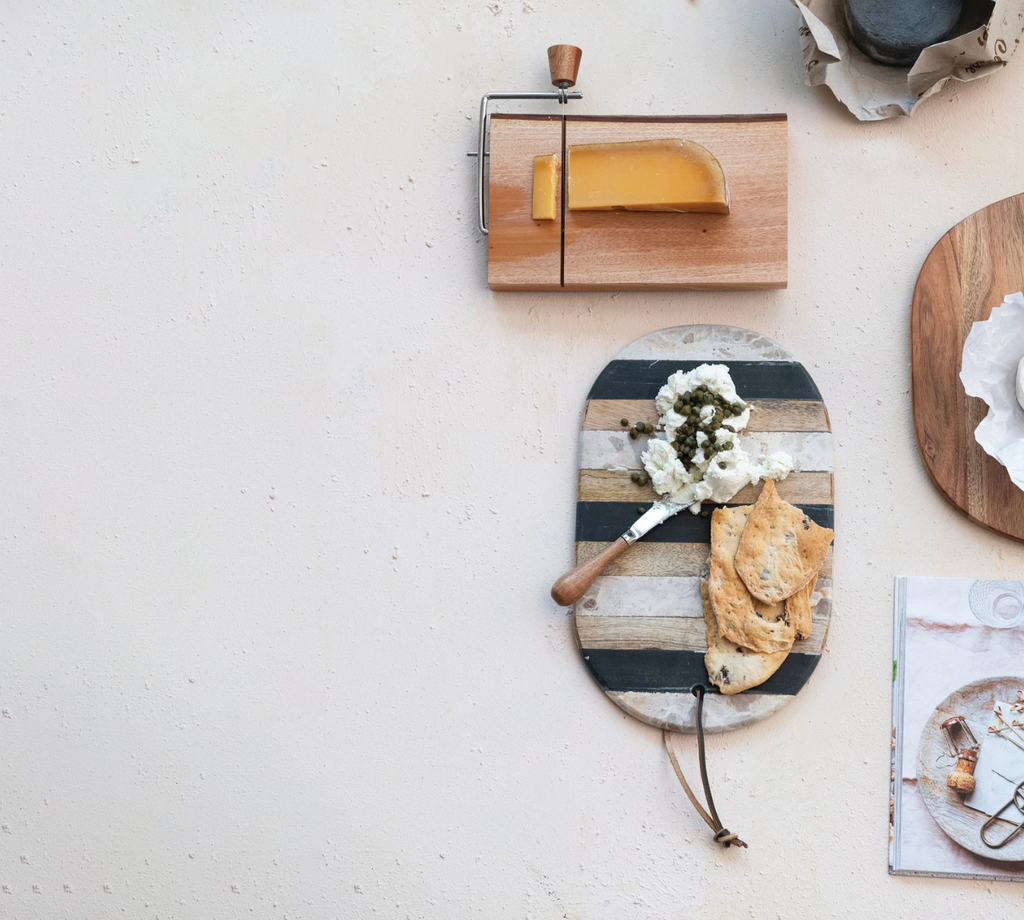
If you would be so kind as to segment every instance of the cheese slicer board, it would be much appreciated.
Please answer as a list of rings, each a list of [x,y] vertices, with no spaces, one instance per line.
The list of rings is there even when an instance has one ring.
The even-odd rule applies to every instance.
[[[575,545],[575,565],[591,559],[616,540],[657,497],[651,487],[632,483],[630,473],[639,469],[647,435],[633,441],[619,421],[658,423],[654,398],[671,373],[710,362],[727,365],[741,397],[755,407],[740,443],[753,455],[782,449],[792,456],[795,470],[777,484],[782,497],[800,507],[819,524],[834,528],[832,441],[828,413],[811,375],[780,344],[749,330],[719,325],[690,325],[655,332],[626,347],[600,374],[586,399],[580,436]],[[609,565],[574,607],[575,632],[583,661],[607,695],[628,714],[661,728],[685,732],[695,731],[695,683],[710,688],[705,700],[704,726],[706,731],[728,731],[765,718],[783,707],[804,686],[820,659],[831,615],[832,549],[821,569],[817,590],[825,595],[814,610],[812,636],[797,642],[779,670],[762,685],[732,696],[721,695],[710,683],[703,661],[707,649],[699,577],[710,553],[710,520],[684,510],[647,534]],[[728,504],[752,504],[760,493],[761,484],[743,489]]]
[[[488,283],[493,290],[531,291],[785,288],[787,281],[788,188],[787,119],[785,114],[670,117],[491,114],[487,194],[489,202]],[[559,153],[571,145],[660,140],[677,137],[703,145],[721,164],[729,190],[731,213],[719,214],[642,211],[576,211],[562,208],[555,220],[532,220],[534,157]]]
[[[1024,195],[1016,195],[983,208],[956,225],[939,240],[924,262],[914,290],[911,318],[911,357],[913,417],[918,446],[928,475],[941,493],[970,519],[996,532],[1024,541],[1024,493],[1013,484],[1005,468],[981,449],[974,437],[974,430],[989,411],[981,399],[967,396],[959,377],[964,342],[974,322],[985,320],[1007,294],[1024,290]]]

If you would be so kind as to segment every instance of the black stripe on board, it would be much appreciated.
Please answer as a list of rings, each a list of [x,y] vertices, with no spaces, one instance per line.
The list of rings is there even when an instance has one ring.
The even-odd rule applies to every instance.
[[[605,691],[677,692],[689,692],[694,685],[701,684],[716,693],[705,668],[703,652],[675,650],[591,649],[584,648],[580,650],[583,660]],[[743,693],[794,695],[802,688],[819,662],[821,655],[791,653],[776,672],[762,684]]]
[[[646,510],[652,507],[649,503],[579,501],[576,507],[576,541],[601,542],[612,542],[627,531],[639,516],[639,508]],[[685,509],[651,530],[642,540],[649,542],[662,543],[710,543],[711,519],[695,515]],[[821,526],[834,529],[834,505],[805,504],[797,506],[814,521]]]
[[[720,363],[728,367],[739,396],[745,400],[771,399],[794,400],[821,400],[821,394],[807,370],[799,362],[732,361],[613,360],[601,373],[591,388],[588,399],[653,399],[670,375],[680,370],[687,372],[705,363]]]

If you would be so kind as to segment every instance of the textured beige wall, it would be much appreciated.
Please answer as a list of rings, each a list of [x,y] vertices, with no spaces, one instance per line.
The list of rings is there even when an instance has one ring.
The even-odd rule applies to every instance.
[[[9,4],[0,17],[0,803],[0,914],[7,917],[725,918],[1010,916],[1021,905],[1017,886],[886,877],[893,574],[1021,576],[1024,548],[967,524],[932,489],[918,460],[910,423],[908,317],[914,275],[937,237],[967,212],[1024,188],[1024,64],[926,102],[913,119],[859,125],[826,92],[802,86],[796,10],[784,0],[317,3],[280,0],[255,4]],[[597,690],[574,653],[568,617],[547,598],[549,584],[571,559],[576,434],[582,402],[596,372],[626,343],[661,326],[715,321],[755,328],[781,341],[811,368],[830,408],[837,443],[837,605],[826,659],[797,701],[766,724],[709,742],[722,817],[752,844],[747,852],[717,852],[674,779],[657,732],[624,716]],[[485,286],[485,244],[475,230],[471,149],[480,92],[546,85],[545,46],[567,40],[583,46],[580,113],[790,113],[790,289],[763,293],[492,295]]]

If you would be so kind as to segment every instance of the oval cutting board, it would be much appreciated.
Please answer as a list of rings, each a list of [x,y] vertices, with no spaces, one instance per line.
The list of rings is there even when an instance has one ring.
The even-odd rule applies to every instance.
[[[793,456],[795,471],[778,483],[779,493],[824,526],[833,527],[832,440],[827,412],[812,377],[781,345],[755,332],[728,326],[694,325],[675,327],[651,334],[626,347],[598,376],[586,401],[580,438],[576,532],[576,565],[590,559],[621,535],[657,497],[650,486],[642,487],[630,481],[630,472],[641,468],[640,456],[648,437],[631,440],[619,420],[658,422],[654,398],[671,373],[709,362],[728,365],[740,396],[756,407],[741,441],[751,454],[782,449]],[[695,700],[690,688],[699,683],[712,689],[705,702],[705,730],[726,731],[766,718],[786,704],[808,679],[820,659],[831,613],[832,549],[823,565],[818,587],[827,595],[814,610],[812,637],[798,643],[778,671],[762,686],[731,696],[722,695],[710,684],[703,660],[707,645],[698,577],[710,553],[710,519],[683,511],[649,533],[609,566],[574,607],[575,630],[583,661],[610,698],[630,715],[664,729],[694,732]],[[753,504],[761,485],[743,489],[729,504]]]
[[[987,319],[993,307],[1000,305],[1005,295],[1024,290],[1024,195],[1017,195],[992,204],[962,221],[940,238],[923,265],[914,290],[911,318],[912,399],[915,434],[926,470],[939,491],[974,522],[1018,540],[1024,540],[1024,493],[1013,484],[1004,467],[983,451],[974,439],[974,430],[988,411],[983,400],[967,396],[959,379],[963,344],[973,322]]]

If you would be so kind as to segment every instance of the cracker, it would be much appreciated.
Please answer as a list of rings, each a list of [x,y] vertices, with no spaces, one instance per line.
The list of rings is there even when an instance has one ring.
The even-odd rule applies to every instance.
[[[812,609],[810,601],[815,589],[817,581],[817,572],[805,586],[785,600],[785,608],[788,619],[793,624],[797,639],[803,640],[810,637],[812,630]]]
[[[725,695],[736,694],[761,684],[774,674],[788,655],[788,651],[766,654],[757,652],[729,642],[718,633],[717,621],[710,602],[707,579],[702,576],[700,581],[706,627],[708,649],[705,655],[705,665],[711,682]]]
[[[735,568],[751,594],[765,603],[775,604],[789,597],[805,586],[821,566],[834,535],[831,529],[820,527],[799,509],[780,498],[772,480],[767,480],[744,530],[736,554]]]
[[[759,652],[772,653],[788,650],[794,642],[796,631],[783,603],[766,604],[751,596],[735,567],[735,556],[753,506],[732,506],[715,509],[712,516],[709,589],[710,598],[720,634],[728,641]]]

